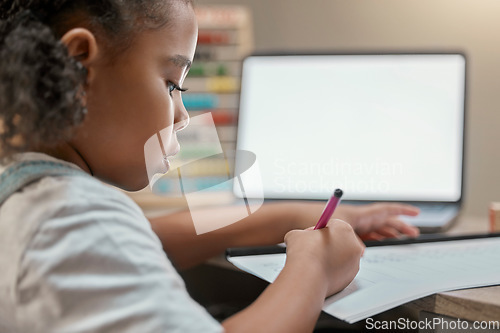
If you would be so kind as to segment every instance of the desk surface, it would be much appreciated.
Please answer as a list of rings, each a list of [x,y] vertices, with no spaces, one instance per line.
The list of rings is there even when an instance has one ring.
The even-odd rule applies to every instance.
[[[475,321],[476,320],[498,320],[500,315],[500,286],[475,288],[438,293],[427,297],[410,302],[407,305],[416,309],[436,313],[442,315]],[[487,232],[489,225],[487,219],[463,217],[447,232],[451,234],[462,234]]]

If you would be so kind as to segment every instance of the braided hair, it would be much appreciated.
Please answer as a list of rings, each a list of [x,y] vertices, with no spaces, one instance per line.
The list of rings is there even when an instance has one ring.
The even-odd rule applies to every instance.
[[[86,109],[82,102],[87,71],[75,58],[69,56],[67,49],[60,39],[68,30],[78,26],[87,28],[94,33],[98,42],[103,41],[104,48],[110,60],[131,45],[134,36],[143,30],[159,28],[169,23],[168,10],[175,0],[0,0],[0,158],[5,159],[16,153],[36,149],[40,147],[51,147],[71,138],[73,130],[85,120]],[[191,4],[191,0],[176,0],[181,2]]]

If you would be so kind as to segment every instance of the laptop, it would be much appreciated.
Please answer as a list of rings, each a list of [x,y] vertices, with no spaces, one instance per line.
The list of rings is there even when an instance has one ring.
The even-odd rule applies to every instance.
[[[439,232],[449,226],[459,213],[463,197],[465,94],[466,58],[458,53],[420,54],[397,53],[391,54],[353,54],[253,55],[246,58],[243,63],[237,138],[237,150],[251,151],[256,155],[262,179],[247,182],[245,190],[249,193],[255,192],[251,187],[261,187],[265,200],[284,199],[327,200],[336,187],[344,190],[344,203],[359,204],[371,202],[399,202],[412,204],[422,208],[418,217],[401,217],[406,221],[420,228],[421,232]]]

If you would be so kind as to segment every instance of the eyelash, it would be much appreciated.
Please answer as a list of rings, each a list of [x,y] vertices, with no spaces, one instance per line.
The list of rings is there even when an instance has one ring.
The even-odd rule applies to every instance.
[[[168,81],[166,82],[168,89],[169,93],[172,97],[172,92],[175,90],[177,90],[181,92],[184,92],[188,90],[189,89],[184,89],[180,87],[176,84],[170,81]]]

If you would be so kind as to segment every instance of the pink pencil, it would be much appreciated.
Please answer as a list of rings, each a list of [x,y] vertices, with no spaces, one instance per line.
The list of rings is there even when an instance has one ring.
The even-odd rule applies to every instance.
[[[336,189],[329,200],[328,201],[323,212],[316,225],[313,230],[320,229],[326,227],[336,208],[340,202],[343,192],[341,189]]]

